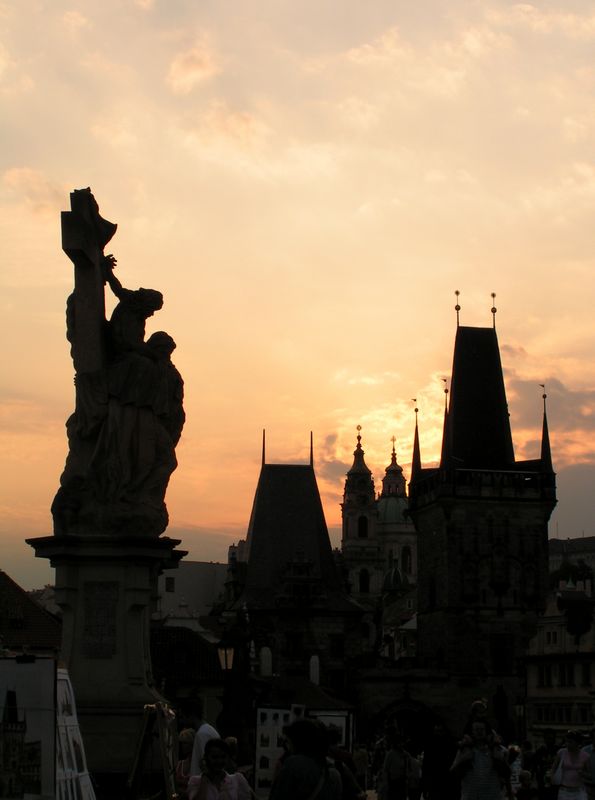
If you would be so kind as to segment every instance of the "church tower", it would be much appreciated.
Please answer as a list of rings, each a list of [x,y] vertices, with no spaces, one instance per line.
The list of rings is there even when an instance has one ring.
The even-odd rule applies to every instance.
[[[385,565],[385,576],[383,590],[388,591],[415,585],[417,581],[417,535],[408,514],[408,500],[406,490],[406,483],[403,473],[403,469],[397,462],[397,454],[394,446],[395,440],[393,436],[393,446],[390,463],[385,470],[385,475],[382,480],[382,491],[377,501],[377,511],[378,515],[377,526],[379,537],[382,543]]]
[[[421,466],[417,423],[410,488],[410,512],[418,534],[418,654],[420,666],[445,670],[450,687],[460,698],[484,696],[489,700],[497,729],[505,736],[512,722],[512,708],[523,692],[521,662],[527,642],[535,630],[537,615],[545,606],[548,570],[548,522],[556,501],[555,478],[552,465],[545,407],[541,458],[529,461],[515,461],[515,457],[495,323],[491,328],[457,327],[449,404],[446,414],[440,466],[428,469]]]
[[[365,603],[369,599],[377,597],[381,590],[384,560],[377,532],[378,511],[376,505],[376,499],[374,481],[370,470],[365,463],[361,440],[361,426],[357,425],[358,432],[353,464],[346,477],[342,507],[342,536],[341,547],[343,564],[347,574],[352,596]]]

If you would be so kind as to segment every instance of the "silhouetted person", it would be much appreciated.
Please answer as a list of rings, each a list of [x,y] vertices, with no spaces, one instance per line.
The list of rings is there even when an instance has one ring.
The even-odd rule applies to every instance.
[[[321,800],[341,800],[342,788],[341,779],[337,770],[328,764],[328,736],[325,726],[311,719],[303,718],[295,721],[284,729],[289,754],[284,760],[274,780],[269,800],[306,800],[311,797]]]
[[[450,770],[457,751],[457,746],[455,740],[447,731],[442,723],[436,723],[431,736],[424,745],[424,755],[422,765],[422,786],[426,800],[458,800],[460,792],[458,781]]]

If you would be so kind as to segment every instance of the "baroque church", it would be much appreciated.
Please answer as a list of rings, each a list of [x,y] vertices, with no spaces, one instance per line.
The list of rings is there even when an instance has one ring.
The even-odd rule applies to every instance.
[[[515,458],[496,328],[460,327],[457,319],[450,397],[445,414],[440,464],[424,468],[416,416],[410,495],[394,447],[377,496],[358,433],[353,464],[346,476],[342,507],[343,523],[340,554],[333,554],[316,481],[312,449],[308,465],[272,465],[263,460],[247,535],[233,572],[227,604],[228,613],[242,609],[249,618],[254,657],[263,672],[302,676],[353,702],[366,726],[374,720],[392,719],[415,738],[415,726],[441,721],[454,731],[462,730],[472,700],[485,697],[498,730],[505,735],[514,731],[514,709],[524,697],[524,655],[546,601],[548,566],[548,521],[557,499],[545,407],[540,458],[520,462]],[[385,637],[395,602],[401,619],[408,599],[418,609],[417,655],[412,659],[386,659]]]

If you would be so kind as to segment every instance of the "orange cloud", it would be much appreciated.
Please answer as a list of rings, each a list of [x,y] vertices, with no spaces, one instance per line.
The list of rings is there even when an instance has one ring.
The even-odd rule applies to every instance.
[[[54,183],[40,171],[27,167],[16,167],[5,171],[2,177],[3,183],[16,195],[18,199],[26,204],[29,209],[36,213],[45,215],[52,214],[58,215],[64,203],[64,197],[69,195],[66,187]]]
[[[190,93],[198,86],[211,78],[220,71],[218,61],[213,51],[207,43],[203,40],[190,49],[175,56],[171,63],[167,77],[167,81],[174,94],[184,95]]]

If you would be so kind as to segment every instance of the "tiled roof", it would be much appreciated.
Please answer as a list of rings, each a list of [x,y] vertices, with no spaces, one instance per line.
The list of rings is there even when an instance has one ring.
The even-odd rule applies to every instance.
[[[61,642],[61,622],[37,603],[14,581],[4,571],[0,570],[0,635],[6,648],[18,652],[26,648],[29,653],[46,653],[59,650]]]
[[[595,536],[581,537],[561,540],[559,539],[549,539],[548,543],[550,554],[591,552],[595,552]]]

